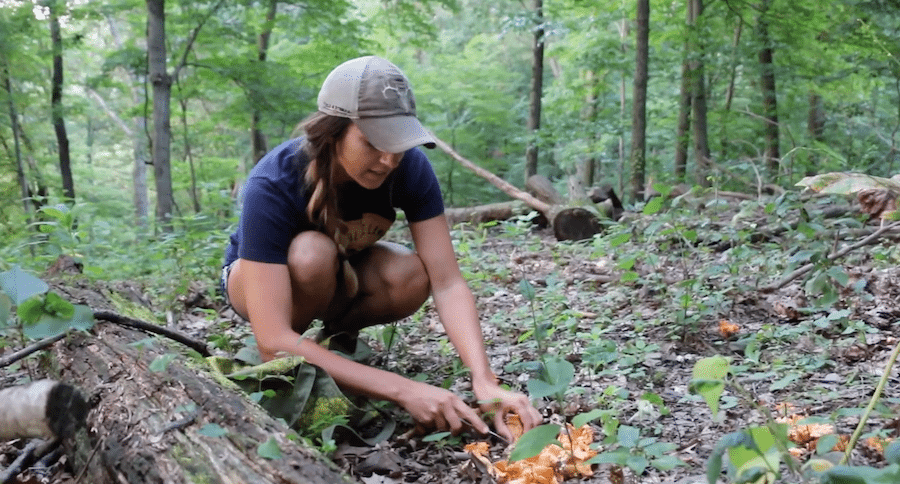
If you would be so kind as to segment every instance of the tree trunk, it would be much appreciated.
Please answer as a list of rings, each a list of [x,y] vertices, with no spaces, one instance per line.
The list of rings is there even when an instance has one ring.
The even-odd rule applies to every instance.
[[[734,29],[734,35],[732,45],[732,50],[731,61],[729,69],[729,81],[726,92],[725,98],[723,119],[720,123],[720,157],[723,159],[730,159],[730,147],[732,143],[729,137],[728,128],[730,124],[730,117],[734,96],[739,63],[740,63],[738,50],[743,28],[743,20],[738,18],[738,24]]]
[[[149,78],[153,88],[153,122],[154,126],[152,146],[152,157],[154,169],[157,201],[156,216],[160,229],[166,232],[172,231],[171,221],[174,205],[170,167],[170,151],[171,133],[170,118],[171,78],[166,70],[165,0],[147,0],[148,14],[147,41]]]
[[[158,340],[152,345],[134,346],[135,341],[146,340],[146,334],[107,323],[98,323],[91,334],[77,334],[56,345],[54,350],[61,380],[74,385],[90,396],[93,407],[87,418],[87,424],[70,443],[69,453],[75,468],[84,473],[84,482],[99,484],[128,482],[157,483],[217,482],[330,484],[348,481],[326,458],[287,437],[292,433],[283,423],[274,419],[240,391],[224,387],[198,368],[203,362],[190,363],[190,357]],[[175,356],[175,351],[180,353],[161,370],[153,367],[163,358]],[[264,457],[260,451],[262,444],[269,450]]]
[[[533,137],[526,150],[525,180],[537,173],[538,159],[538,148],[536,139],[540,128],[543,81],[544,37],[545,32],[543,26],[543,0],[534,0],[535,17],[536,23],[533,34],[533,50],[532,73],[530,97],[530,109],[528,123],[529,134]]]
[[[695,42],[692,54],[693,59],[690,64],[691,70],[691,101],[693,118],[692,122],[696,168],[695,183],[701,186],[709,186],[710,153],[708,141],[706,89],[705,82],[705,72],[703,56],[704,49],[696,25],[703,13],[703,5],[702,0],[690,0],[695,35],[693,37]]]
[[[118,122],[119,125],[132,141],[133,162],[132,177],[134,212],[137,226],[142,227],[146,225],[149,215],[149,204],[147,177],[148,152],[147,125],[147,118],[142,115],[135,115],[132,119],[133,129],[129,128],[124,122]],[[145,102],[144,84],[141,80],[139,75],[132,70],[127,71],[132,83],[130,87],[131,98],[134,106],[142,106]],[[125,48],[115,21],[111,16],[105,15],[113,39],[120,50]],[[111,118],[118,121],[118,116],[105,106],[105,102],[98,95],[94,97],[103,105],[104,109]]]
[[[632,105],[632,135],[630,163],[631,167],[631,194],[633,200],[643,200],[646,165],[646,108],[648,79],[649,37],[649,23],[650,7],[649,0],[637,0],[636,31],[635,70]]]
[[[253,109],[251,116],[251,129],[252,159],[254,166],[268,151],[267,144],[265,136],[260,128],[261,112],[252,101]],[[277,8],[278,0],[269,0],[268,10],[266,16],[266,20],[263,29],[258,38],[258,59],[261,64],[265,62],[267,58],[267,53],[269,46],[269,41],[277,12]]]
[[[689,43],[685,42],[685,59],[682,64],[681,81],[679,103],[679,111],[676,132],[676,143],[674,165],[674,173],[676,181],[683,181],[686,177],[686,171],[690,142],[691,97],[691,83],[690,79],[691,71],[688,58],[691,55],[689,49]],[[688,0],[689,5],[691,0]]]
[[[454,207],[445,209],[445,216],[450,227],[465,222],[476,225],[482,223],[491,221],[508,220],[515,216],[528,214],[534,209],[520,201],[508,201],[470,207]]]
[[[29,191],[22,158],[21,147],[21,127],[18,120],[18,116],[14,98],[8,60],[4,51],[0,48],[0,60],[2,60],[2,65],[0,65],[0,82],[7,94],[7,104],[13,136],[14,152],[14,156],[16,164],[17,177],[20,187],[24,212],[28,218],[29,226],[31,221],[31,212],[28,200],[29,196]]]
[[[58,145],[59,164],[64,195],[69,201],[74,202],[75,196],[74,182],[72,177],[69,145],[63,113],[62,94],[64,82],[62,53],[63,51],[58,14],[58,5],[57,0],[48,0],[45,5],[48,9],[53,57],[51,100],[51,114]]]
[[[779,133],[779,123],[777,109],[777,95],[773,56],[773,47],[770,37],[767,17],[769,13],[769,8],[772,0],[763,0],[757,26],[757,34],[761,47],[758,54],[760,69],[760,81],[763,103],[763,110],[765,141],[764,159],[771,176],[775,177],[779,175],[780,154]]]
[[[589,70],[584,73],[585,84],[587,91],[585,98],[585,104],[582,113],[582,118],[587,126],[594,126],[597,118],[597,89],[598,83],[594,71]],[[591,186],[594,184],[597,158],[594,154],[587,155],[576,164],[575,174],[573,176],[577,178],[582,186]],[[589,132],[587,141],[589,146],[593,146],[596,141],[597,137],[594,132]],[[589,149],[592,154],[594,149]]]

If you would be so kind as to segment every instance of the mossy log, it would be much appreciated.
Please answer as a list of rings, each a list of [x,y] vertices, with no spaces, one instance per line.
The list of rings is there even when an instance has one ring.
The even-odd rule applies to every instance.
[[[316,451],[288,438],[293,432],[254,403],[238,390],[223,386],[203,371],[203,360],[196,361],[181,347],[164,339],[148,340],[146,334],[101,321],[89,334],[77,334],[54,346],[58,378],[79,387],[89,398],[92,408],[87,417],[87,425],[68,441],[68,452],[78,472],[84,472],[83,482],[96,483],[288,483],[331,484],[350,481],[333,463]]]

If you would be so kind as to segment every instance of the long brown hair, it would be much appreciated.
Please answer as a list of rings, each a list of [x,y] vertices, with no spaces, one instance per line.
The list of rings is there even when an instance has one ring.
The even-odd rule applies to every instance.
[[[344,286],[348,296],[352,298],[357,294],[359,287],[358,276],[348,260],[346,249],[341,237],[347,230],[346,223],[341,219],[337,206],[337,194],[333,183],[336,163],[336,146],[351,122],[349,118],[338,117],[318,112],[314,112],[298,126],[306,133],[306,139],[303,145],[303,149],[309,161],[304,177],[307,190],[312,190],[306,210],[309,220],[334,241],[338,251]]]

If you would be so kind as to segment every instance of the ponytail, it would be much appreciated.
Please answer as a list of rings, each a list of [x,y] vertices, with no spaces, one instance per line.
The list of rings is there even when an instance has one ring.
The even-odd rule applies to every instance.
[[[333,240],[337,248],[339,260],[341,264],[339,273],[343,278],[343,285],[349,298],[355,297],[359,289],[359,281],[355,270],[349,262],[343,236],[347,231],[347,225],[340,217],[337,207],[337,197],[333,182],[335,170],[336,146],[337,142],[344,133],[351,120],[347,118],[338,117],[316,112],[299,125],[306,133],[306,141],[302,147],[309,160],[304,177],[306,188],[312,192],[306,210],[308,218],[321,231]]]

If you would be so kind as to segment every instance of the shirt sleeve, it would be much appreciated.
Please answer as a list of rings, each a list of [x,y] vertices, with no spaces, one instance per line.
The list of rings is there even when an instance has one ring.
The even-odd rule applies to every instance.
[[[404,211],[407,219],[411,222],[415,222],[429,219],[443,213],[444,207],[442,195],[439,183],[432,167],[426,155],[417,147],[408,152],[405,159],[396,184],[394,196],[398,207]]]
[[[294,201],[296,196],[283,192],[283,188],[277,186],[265,178],[250,178],[245,186],[243,206],[239,229],[241,242],[238,253],[240,258],[258,262],[287,264],[287,253],[294,234],[298,233],[300,225],[306,220],[306,216]]]

